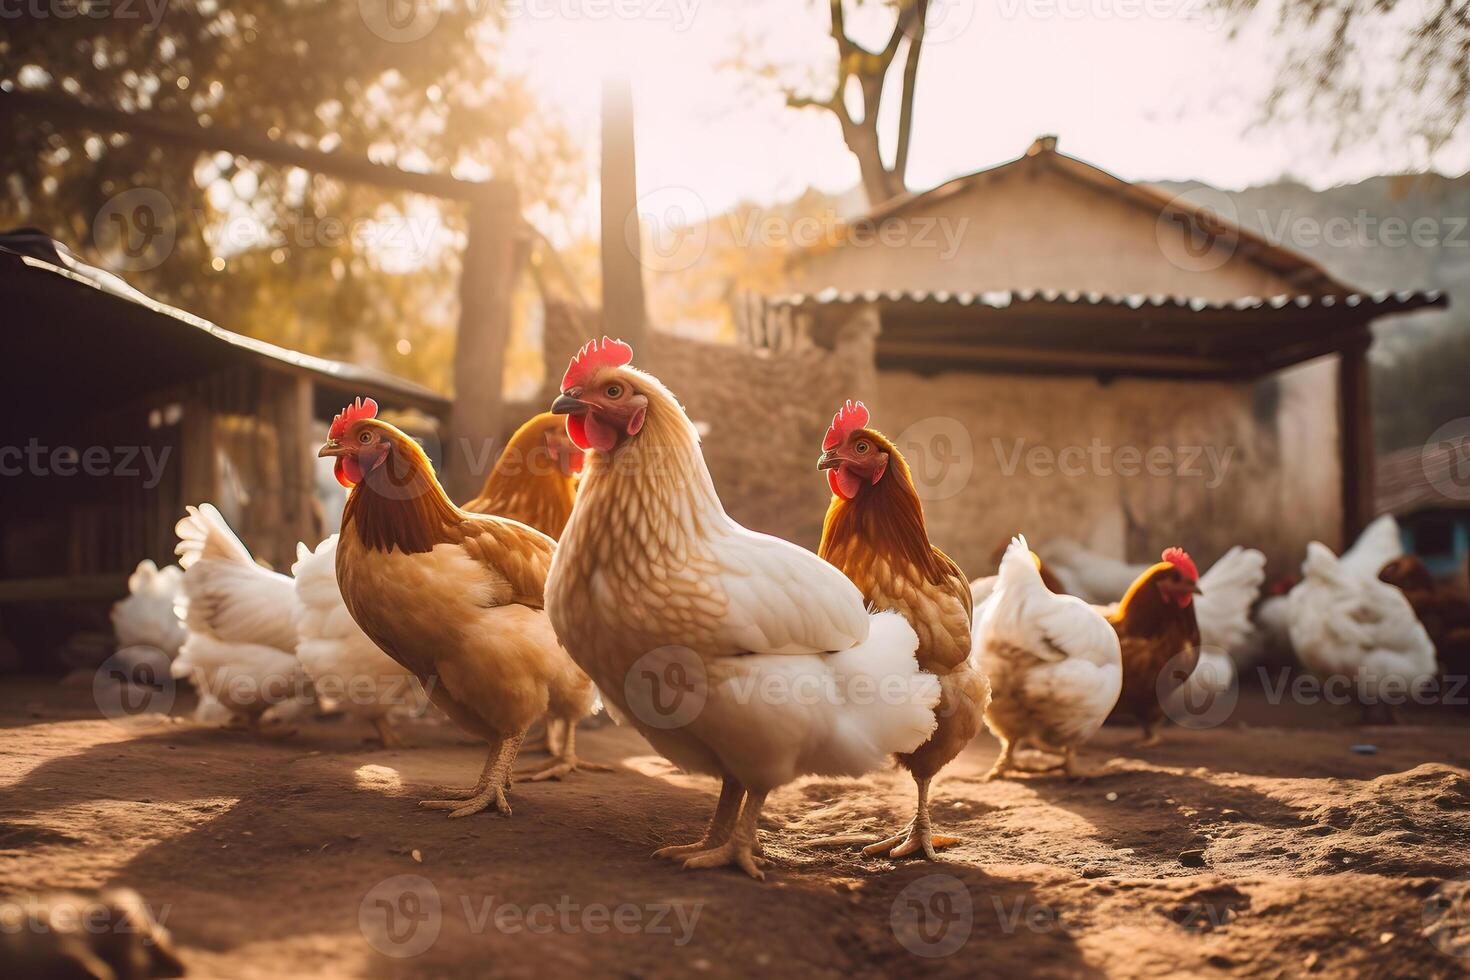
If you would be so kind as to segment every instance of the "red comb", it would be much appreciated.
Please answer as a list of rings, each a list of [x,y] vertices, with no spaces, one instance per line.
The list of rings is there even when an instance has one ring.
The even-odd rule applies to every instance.
[[[613,340],[604,335],[600,343],[596,339],[587,342],[571,360],[561,383],[561,391],[565,392],[584,383],[599,369],[610,367],[619,367],[630,363],[634,354],[631,346],[620,340]]]
[[[355,421],[375,418],[378,410],[378,404],[371,398],[363,398],[359,397],[335,416],[329,430],[329,439],[338,440],[345,434],[348,427]]]
[[[867,426],[870,418],[869,411],[861,401],[847,400],[835,415],[823,441],[823,449],[828,450],[836,447],[853,431]]]
[[[1164,550],[1161,557],[1163,561],[1172,564],[1186,577],[1194,581],[1198,581],[1199,575],[1197,567],[1189,555],[1182,548],[1172,547]]]

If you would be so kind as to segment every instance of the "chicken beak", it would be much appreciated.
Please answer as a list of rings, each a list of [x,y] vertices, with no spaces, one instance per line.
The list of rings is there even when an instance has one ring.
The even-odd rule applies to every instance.
[[[566,394],[557,396],[550,409],[552,413],[560,415],[582,415],[587,413],[591,406],[585,402]]]
[[[329,439],[320,449],[318,453],[318,458],[331,457],[340,457],[348,454],[348,449],[335,439]]]
[[[1203,591],[1200,587],[1197,582],[1191,584],[1191,590],[1192,594],[1197,595],[1204,595]]]
[[[824,451],[821,455],[817,463],[817,470],[827,470],[836,468],[840,465],[841,460],[835,449]]]

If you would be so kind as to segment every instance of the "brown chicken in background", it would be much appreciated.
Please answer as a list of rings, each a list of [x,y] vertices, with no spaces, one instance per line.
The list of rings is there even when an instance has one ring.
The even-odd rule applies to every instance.
[[[1143,572],[1115,608],[1100,608],[1119,636],[1123,668],[1123,688],[1112,717],[1131,716],[1143,727],[1143,745],[1157,744],[1161,737],[1158,727],[1165,714],[1164,701],[1194,673],[1200,653],[1200,633],[1193,602],[1195,596],[1201,593],[1198,569],[1189,555],[1177,547],[1164,550],[1161,561]]]
[[[959,838],[933,835],[930,822],[929,791],[931,780],[970,742],[980,729],[988,695],[987,683],[970,659],[972,607],[969,583],[957,565],[929,541],[922,506],[905,459],[888,439],[868,426],[869,412],[861,402],[848,402],[836,415],[824,441],[818,467],[827,471],[833,495],[824,523],[819,555],[843,571],[856,586],[871,609],[899,611],[919,635],[917,658],[921,669],[939,678],[942,696],[935,712],[938,724],[932,736],[915,751],[895,757],[914,776],[918,796],[915,817],[901,833],[864,847],[864,854],[903,857],[917,852],[936,860],[935,848],[959,843]]]
[[[519,521],[553,538],[559,538],[570,515],[576,492],[576,477],[583,465],[583,452],[570,440],[563,417],[547,412],[534,416],[518,428],[487,477],[479,494],[462,506],[462,510],[482,514],[491,514]]]
[[[1404,594],[1434,645],[1440,672],[1446,678],[1470,676],[1470,599],[1464,593],[1437,581],[1418,557],[1406,554],[1382,566],[1378,576],[1381,581],[1399,588]]]
[[[461,818],[492,806],[509,816],[505,792],[526,730],[543,715],[563,720],[568,727],[561,753],[544,768],[524,775],[533,779],[556,778],[580,769],[602,768],[578,761],[574,752],[575,723],[595,705],[596,690],[559,644],[544,610],[544,586],[556,542],[519,522],[491,515],[472,514],[456,507],[443,491],[422,448],[403,432],[375,418],[376,403],[360,400],[337,416],[319,455],[335,457],[338,481],[353,488],[345,508],[336,558],[337,578],[349,613],[372,641],[420,680],[433,703],[462,728],[490,743],[484,771],[474,789],[449,798],[422,802]]]

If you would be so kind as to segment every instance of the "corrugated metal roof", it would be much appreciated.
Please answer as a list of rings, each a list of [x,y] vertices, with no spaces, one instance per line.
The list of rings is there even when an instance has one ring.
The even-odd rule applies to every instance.
[[[1137,294],[1117,295],[1092,292],[1043,289],[964,292],[905,290],[844,291],[826,289],[815,293],[777,295],[766,300],[770,306],[797,308],[883,303],[1004,309],[1021,304],[1108,307],[1136,309],[1185,309],[1193,311],[1236,311],[1345,308],[1385,312],[1446,305],[1444,294],[1438,290],[1409,290],[1335,295],[1287,294],[1265,297],[1244,297],[1228,300],[1212,300],[1200,297]]]
[[[381,370],[306,354],[233,332],[191,313],[160,302],[139,291],[114,274],[79,261],[63,248],[56,249],[61,265],[20,250],[0,246],[0,253],[11,257],[30,269],[55,275],[148,310],[153,313],[193,328],[239,350],[333,380],[343,385],[363,385],[391,392],[445,410],[449,404],[449,399],[427,387]]]

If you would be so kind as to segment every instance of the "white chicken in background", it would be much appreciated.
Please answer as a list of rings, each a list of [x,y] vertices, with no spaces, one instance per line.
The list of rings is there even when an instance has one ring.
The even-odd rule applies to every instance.
[[[1346,678],[1363,709],[1364,722],[1377,717],[1393,720],[1393,706],[1433,683],[1437,670],[1434,646],[1402,591],[1338,557],[1322,543],[1311,542],[1302,568],[1303,580],[1289,594],[1290,638],[1302,666],[1325,679]]]
[[[182,587],[183,572],[178,566],[168,565],[160,570],[152,560],[146,559],[138,564],[128,581],[129,595],[112,606],[110,616],[119,651],[140,647],[160,651],[171,661],[176,659],[186,636],[185,627],[174,609]]]
[[[1049,572],[1055,576],[1067,593],[1099,606],[1119,601],[1137,579],[1151,567],[1151,563],[1131,564],[1091,551],[1072,539],[1057,538],[1038,546],[1036,550]]]
[[[1376,578],[1385,565],[1404,554],[1401,531],[1393,515],[1385,514],[1371,522],[1360,534],[1352,546],[1338,558],[1339,564],[1350,573],[1362,577]],[[1265,599],[1257,609],[1255,619],[1261,633],[1256,660],[1273,650],[1289,654],[1293,651],[1290,630],[1291,615],[1289,601],[1290,592]],[[1247,658],[1236,658],[1242,667],[1253,661]]]
[[[206,720],[216,709],[211,700],[229,710],[234,720],[256,729],[267,712],[276,720],[286,720],[313,703],[309,681],[296,655],[295,588],[291,579],[257,564],[213,504],[190,507],[174,529],[180,540],[176,548],[184,573],[179,607],[188,635],[172,668],[173,677],[190,679],[202,695],[197,720]]]
[[[1048,769],[1061,768],[1072,778],[1085,775],[1076,764],[1076,750],[1096,733],[1115,706],[1122,688],[1122,663],[1118,634],[1099,612],[1077,596],[1053,594],[1043,582],[1037,560],[1019,535],[1004,552],[998,575],[975,583],[971,590],[976,599],[973,655],[990,683],[991,699],[984,718],[1001,743],[1001,751],[987,780],[1017,768],[1014,752],[1028,746],[1062,758]]]
[[[579,447],[590,451],[572,514],[557,547],[546,583],[546,610],[563,646],[597,685],[618,719],[630,721],[656,750],[684,770],[721,777],[722,787],[714,818],[700,841],[657,851],[694,869],[733,865],[760,880],[756,824],[768,793],[804,775],[858,775],[887,766],[894,753],[914,751],[932,735],[940,684],[916,663],[917,633],[899,613],[866,611],[860,591],[835,567],[792,543],[744,528],[725,512],[700,449],[698,433],[671,392],[654,377],[631,367],[632,348],[606,338],[587,344],[569,365],[552,411],[569,416],[568,431]],[[697,695],[669,701],[663,679]]]
[[[423,703],[422,691],[413,675],[375,645],[352,618],[341,595],[336,573],[337,534],[331,535],[314,550],[302,543],[298,545],[298,559],[292,568],[296,598],[297,655],[311,679],[318,696],[331,699],[345,711],[372,723],[385,748],[402,744],[389,719],[396,709],[419,709]]]

